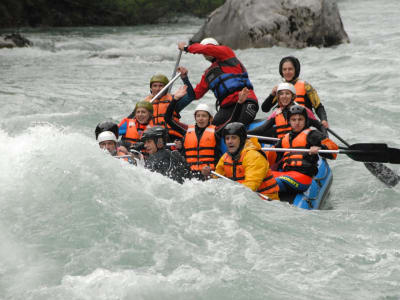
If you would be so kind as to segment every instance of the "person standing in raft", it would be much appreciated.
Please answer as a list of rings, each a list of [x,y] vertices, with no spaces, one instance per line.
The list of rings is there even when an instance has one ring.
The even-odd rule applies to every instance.
[[[185,160],[178,151],[171,151],[166,149],[167,137],[167,131],[164,127],[156,126],[155,127],[147,128],[144,132],[141,139],[144,143],[145,150],[149,155],[144,162],[144,167],[153,172],[157,172],[174,180],[179,183],[183,183],[184,179],[188,179],[192,178],[190,167],[186,164]]]
[[[290,83],[285,83],[279,84],[276,90],[278,106],[272,113],[264,123],[259,126],[248,131],[248,134],[252,135],[267,136],[281,138],[286,134],[290,132],[291,128],[288,119],[289,108],[296,104],[294,104],[294,100],[296,97],[296,91],[294,86]],[[324,133],[326,130],[316,118],[310,109],[306,108],[307,110],[309,120],[309,124]]]
[[[182,135],[175,131],[170,128],[167,124],[165,120],[165,114],[167,109],[173,98],[178,96],[181,97],[180,94],[184,89],[185,93],[188,86],[187,95],[180,103],[176,108],[173,117],[178,122],[180,118],[179,112],[186,106],[194,99],[194,93],[189,81],[189,84],[185,84],[185,88],[181,87],[175,95],[170,94],[166,92],[160,96],[152,102],[153,110],[153,121],[154,125],[164,127],[168,129],[168,135],[169,141],[173,141],[177,138],[182,138]],[[159,92],[168,84],[169,80],[165,75],[161,74],[157,74],[152,76],[150,80],[150,94],[143,100],[150,102],[153,97]],[[187,69],[186,72],[182,73],[181,77],[184,82],[189,79],[187,78]]]
[[[216,173],[220,174],[240,183],[254,191],[267,196],[271,199],[280,200],[278,195],[279,187],[269,168],[269,163],[256,138],[247,139],[247,132],[244,124],[238,122],[234,122],[225,126],[222,132],[223,137],[227,146],[227,151],[220,159],[216,167]],[[205,166],[201,171],[204,176],[209,176],[211,173],[211,167]]]
[[[282,58],[279,64],[279,72],[285,82],[292,83],[295,87],[296,91],[296,95],[295,102],[310,109],[310,110],[314,110],[316,114],[319,118],[322,124],[326,128],[330,128],[327,119],[327,115],[324,107],[320,101],[320,99],[315,89],[308,83],[304,81],[299,79],[300,71],[300,62],[296,57],[290,56]],[[273,106],[277,104],[277,85],[272,90],[270,95],[266,98],[261,107],[263,112],[269,112]]]
[[[106,150],[113,156],[122,156],[130,154],[125,147],[118,144],[118,131],[119,131],[117,123],[106,121],[101,123],[96,126],[95,133],[96,139],[101,149]],[[131,163],[134,163],[133,157],[132,155],[132,159],[127,158],[123,159]]]
[[[178,101],[174,99],[168,108],[165,118],[170,127],[183,135],[183,141],[175,140],[176,148],[182,152],[193,173],[200,179],[204,179],[200,172],[203,167],[207,165],[214,171],[216,164],[221,156],[219,151],[220,139],[218,132],[221,128],[211,124],[213,118],[213,114],[210,108],[207,104],[198,104],[194,113],[195,124],[189,125],[180,122],[176,122],[172,117],[174,109]]]
[[[312,182],[312,177],[318,173],[318,151],[322,149],[331,150],[337,150],[338,146],[318,130],[313,130],[309,128],[309,118],[305,107],[299,105],[295,105],[289,108],[289,122],[292,130],[276,143],[275,148],[292,148],[309,149],[309,153],[283,152],[268,151],[268,158],[271,165],[274,165],[277,161],[279,171],[272,172],[279,186],[281,199],[284,196],[281,194],[294,194],[306,191]],[[320,153],[321,157],[332,159],[336,159],[337,154],[325,153]]]
[[[253,86],[250,81],[245,67],[237,58],[231,48],[220,44],[213,38],[205,38],[199,43],[195,43],[188,45],[184,42],[177,43],[180,50],[194,54],[202,54],[211,64],[202,75],[201,80],[194,89],[196,99],[202,98],[207,91],[211,89],[216,97],[216,102],[217,114],[214,116],[213,125],[227,124],[236,121],[248,125],[254,120],[258,110],[258,100],[253,90]],[[245,87],[249,89],[248,99],[242,104],[238,104],[238,94]]]

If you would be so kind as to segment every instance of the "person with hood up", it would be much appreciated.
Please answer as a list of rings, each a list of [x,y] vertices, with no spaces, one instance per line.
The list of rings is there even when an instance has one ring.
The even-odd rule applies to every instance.
[[[296,91],[296,95],[295,102],[310,109],[310,110],[314,110],[316,114],[325,128],[330,128],[327,119],[327,115],[324,107],[321,102],[317,92],[308,82],[304,81],[299,78],[300,72],[300,62],[296,57],[292,56],[288,56],[281,59],[279,66],[279,72],[285,82],[292,83],[295,87]],[[277,103],[277,90],[278,86],[275,86],[272,90],[270,95],[266,98],[261,107],[263,112],[269,112]]]

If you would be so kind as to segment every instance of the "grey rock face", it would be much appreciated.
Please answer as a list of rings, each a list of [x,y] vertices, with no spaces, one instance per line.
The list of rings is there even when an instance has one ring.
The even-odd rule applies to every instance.
[[[227,0],[224,5],[212,12],[200,30],[190,40],[197,43],[206,37],[213,37],[223,44],[235,49],[255,48],[278,46],[293,48],[302,48],[310,46],[327,47],[349,42],[349,38],[343,27],[337,4],[334,0]]]

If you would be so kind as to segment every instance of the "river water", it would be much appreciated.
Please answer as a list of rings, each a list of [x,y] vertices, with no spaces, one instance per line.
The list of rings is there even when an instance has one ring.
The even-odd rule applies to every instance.
[[[400,299],[400,187],[387,188],[368,172],[362,163],[356,162],[343,155],[331,163],[334,178],[328,210],[306,211],[278,202],[265,202],[241,186],[218,180],[206,182],[191,181],[181,185],[161,176],[116,160],[100,151],[94,139],[94,129],[97,123],[106,119],[120,120],[131,112],[135,103],[147,96],[149,76],[157,72],[171,74],[178,53],[176,43],[191,38],[203,21],[185,18],[177,24],[115,28],[75,28],[21,31],[35,43],[31,49],[0,49],[0,299]],[[349,142],[382,142],[400,148],[399,130],[400,47],[399,0],[347,0],[339,2],[343,23],[352,43],[328,49],[309,48],[298,50],[277,47],[235,51],[247,68],[259,98],[264,99],[279,80],[278,64],[282,56],[293,54],[303,63],[301,76],[317,89],[326,108],[331,127]],[[181,64],[189,68],[189,77],[196,84],[208,63],[200,56],[184,54]],[[195,104],[191,104],[182,114],[183,121],[191,122]],[[213,104],[213,96],[209,93],[202,101]],[[400,174],[399,165],[388,166]],[[266,117],[261,111],[257,117]]]

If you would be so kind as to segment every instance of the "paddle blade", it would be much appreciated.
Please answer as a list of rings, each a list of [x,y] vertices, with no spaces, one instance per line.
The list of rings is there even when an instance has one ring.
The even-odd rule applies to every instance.
[[[351,150],[346,153],[349,157],[356,161],[367,162],[388,162],[388,148],[386,144],[378,143],[358,143],[349,146],[348,150]]]
[[[380,163],[375,163],[367,162],[369,163],[364,163],[365,167],[375,176],[382,182],[389,187],[393,187],[397,185],[398,184],[400,180],[400,176],[399,176],[393,171],[384,165]]]
[[[395,164],[400,164],[400,149],[394,148],[388,148],[389,152],[389,157],[388,162]]]

